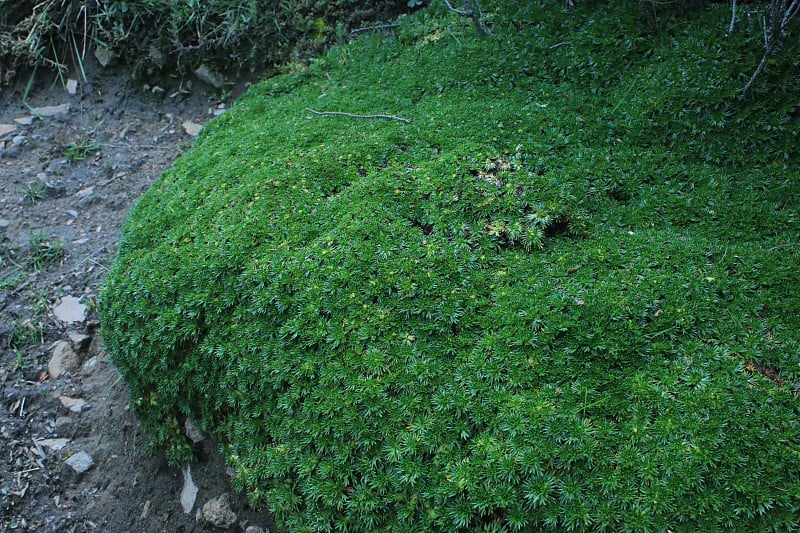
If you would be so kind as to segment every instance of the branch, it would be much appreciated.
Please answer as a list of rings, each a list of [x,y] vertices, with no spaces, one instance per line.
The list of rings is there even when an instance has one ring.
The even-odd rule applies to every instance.
[[[341,116],[360,119],[385,119],[397,121],[410,124],[411,120],[391,115],[383,114],[375,114],[365,115],[331,111],[317,111],[310,108],[305,109],[313,114],[320,115]]]
[[[728,31],[728,33],[733,33],[734,29],[735,20],[736,16],[736,12],[737,4],[736,0],[732,0],[732,13],[730,25]]]
[[[359,33],[366,32],[375,32],[379,31],[390,30],[398,28],[402,25],[399,24],[387,24],[381,25],[368,27],[364,27],[353,30],[350,33],[351,36]]]
[[[474,24],[477,32],[481,36],[486,35],[491,33],[482,22],[482,15],[478,1],[479,0],[461,0],[467,9],[463,10],[456,9],[448,0],[443,0],[450,11],[459,15],[472,18]]]

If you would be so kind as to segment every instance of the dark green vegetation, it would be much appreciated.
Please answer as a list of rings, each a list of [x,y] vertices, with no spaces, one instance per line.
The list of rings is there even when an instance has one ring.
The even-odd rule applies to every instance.
[[[747,103],[737,99],[761,44],[759,34],[726,33],[729,14],[725,5],[686,18],[663,12],[657,31],[620,3],[601,13],[589,6],[568,14],[550,5],[484,4],[494,35],[478,39],[469,20],[435,12],[407,18],[393,39],[373,34],[332,52],[309,68],[257,84],[232,110],[206,127],[192,150],[155,184],[130,214],[118,254],[98,303],[108,349],[128,381],[142,422],[176,462],[192,455],[180,425],[188,415],[223,443],[240,487],[290,531],[542,530],[788,530],[800,528],[799,276],[798,49],[768,69]],[[412,122],[313,115],[307,109],[365,114],[387,113]]]
[[[398,13],[407,7],[405,0],[331,0],[276,1],[272,0],[177,0],[173,1],[153,0],[124,1],[114,0],[0,0],[0,84],[9,81],[24,67],[41,66],[63,68],[69,64],[81,69],[86,53],[96,48],[107,48],[137,68],[194,68],[201,62],[209,62],[222,69],[236,71],[248,68],[263,69],[287,61],[291,54],[322,48],[367,21]]]

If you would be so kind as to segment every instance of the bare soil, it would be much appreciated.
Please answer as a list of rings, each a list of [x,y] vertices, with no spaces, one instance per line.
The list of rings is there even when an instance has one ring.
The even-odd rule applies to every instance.
[[[191,511],[186,513],[179,500],[185,477],[181,470],[168,466],[161,452],[151,452],[130,407],[127,388],[104,350],[94,306],[98,289],[114,256],[126,214],[143,192],[191,145],[193,138],[182,125],[186,121],[203,125],[246,88],[243,80],[216,89],[191,75],[144,82],[134,80],[124,67],[102,69],[92,61],[85,81],[77,71],[60,77],[41,73],[25,98],[28,79],[21,79],[16,86],[0,87],[0,531],[82,532],[87,531],[219,531],[195,513],[209,500],[229,492],[237,521],[230,529],[244,531],[248,526],[271,527],[269,516],[249,509],[245,500],[230,489],[224,463],[213,442],[202,441],[201,460],[191,466],[191,475],[200,492]],[[47,370],[57,342],[64,341],[78,355],[70,370],[54,378]],[[86,306],[85,318],[70,322],[56,310],[63,297],[77,297]],[[29,126],[14,121],[32,115],[30,107],[71,105],[65,117],[35,118]],[[83,451],[94,460],[90,469],[79,475],[66,460]],[[69,77],[79,82],[74,95],[66,89]],[[67,407],[82,399],[86,405]]]

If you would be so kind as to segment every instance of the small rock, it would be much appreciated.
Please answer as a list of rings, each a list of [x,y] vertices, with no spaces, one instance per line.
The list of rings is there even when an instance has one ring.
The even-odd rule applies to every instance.
[[[196,444],[204,440],[205,437],[194,421],[190,418],[187,418],[185,422],[185,435],[195,444]]]
[[[206,521],[217,527],[225,529],[229,528],[235,524],[237,520],[237,516],[231,509],[229,503],[229,497],[226,492],[220,496],[207,502],[203,507],[203,515]]]
[[[92,357],[85,362],[82,367],[82,372],[85,374],[90,374],[95,368],[97,364],[97,357],[95,356],[96,357]]]
[[[64,296],[52,310],[57,319],[66,323],[77,322],[81,322],[85,320],[86,306],[80,302],[79,298],[72,296]]]
[[[262,528],[258,526],[255,526],[251,525],[246,528],[245,533],[266,533],[266,531]]]
[[[55,428],[63,431],[71,426],[73,422],[73,418],[66,416],[58,416],[55,421]]]
[[[67,334],[74,348],[79,351],[83,351],[86,350],[91,342],[92,336],[72,331]],[[78,215],[76,211],[74,215],[76,219]]]
[[[90,186],[83,189],[82,189],[75,193],[75,196],[80,198],[81,197],[87,196],[93,193],[94,191],[94,186]]]
[[[41,117],[54,118],[60,120],[66,119],[70,111],[71,105],[67,103],[56,106],[48,106],[31,109],[35,114]]]
[[[71,467],[79,475],[89,470],[94,464],[92,457],[84,451],[80,451],[67,459],[64,463]]]
[[[24,143],[26,139],[26,135],[17,135],[12,138],[12,146],[20,146]]]
[[[33,116],[22,116],[24,117],[19,117],[14,119],[14,122],[20,125],[30,125],[32,124],[35,117]]]
[[[46,194],[50,197],[58,198],[64,196],[66,193],[66,187],[63,182],[53,181],[44,181],[44,186]]]
[[[66,83],[66,89],[69,94],[74,95],[77,93],[78,81],[73,79],[68,79]]]
[[[0,124],[0,136],[1,136],[14,132],[17,128],[15,125],[9,124]]]
[[[211,85],[215,88],[220,88],[223,84],[223,82],[220,75],[210,69],[205,65],[201,65],[195,72],[196,77],[202,81]]]
[[[77,206],[81,209],[86,209],[99,202],[100,198],[94,194],[90,194],[80,197]]]
[[[58,379],[64,372],[77,370],[80,366],[80,361],[77,355],[73,350],[68,342],[59,339],[53,346],[53,351],[48,366],[48,373],[52,379]]]
[[[184,121],[182,125],[186,133],[192,137],[196,137],[200,132],[203,126],[199,124],[189,121]]]
[[[107,48],[103,47],[98,47],[94,53],[95,57],[100,65],[104,68],[110,65],[116,58],[115,54]]]
[[[78,398],[73,398],[61,395],[57,396],[57,397],[61,403],[71,411],[77,413],[81,412],[86,405],[86,401]]]
[[[11,222],[9,220],[5,219],[0,219],[0,229],[4,229],[10,226]]]
[[[70,439],[64,438],[54,438],[52,439],[47,439],[37,440],[38,444],[49,448],[54,451],[58,451],[64,448],[70,441]]]
[[[190,466],[191,465],[187,465],[183,472],[184,480],[184,484],[180,496],[180,501],[185,514],[189,514],[193,507],[197,497],[198,489],[192,480]]]

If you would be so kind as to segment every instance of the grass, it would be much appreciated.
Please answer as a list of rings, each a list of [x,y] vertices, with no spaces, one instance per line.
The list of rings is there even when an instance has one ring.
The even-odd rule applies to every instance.
[[[45,232],[34,232],[29,239],[29,244],[31,251],[28,265],[36,271],[41,271],[61,260],[65,255],[65,250],[62,242],[50,236]]]
[[[64,150],[64,157],[71,161],[81,161],[86,159],[90,154],[99,150],[101,145],[90,139],[84,138],[75,143],[71,143],[66,146]]]
[[[33,204],[42,199],[46,196],[46,190],[44,185],[40,180],[35,180],[25,184],[22,188],[21,191],[23,198]]]
[[[501,2],[484,8],[494,34],[479,40],[468,21],[434,10],[404,20],[393,39],[368,35],[317,60],[312,66],[257,84],[228,112],[207,126],[190,151],[134,207],[98,304],[106,347],[129,384],[137,411],[151,436],[176,462],[192,455],[180,428],[188,415],[223,442],[239,488],[291,531],[452,531],[797,529],[800,501],[798,259],[798,209],[798,82],[790,64],[775,65],[757,88],[758,101],[737,99],[753,68],[745,61],[761,46],[758,35],[727,35],[728,8],[712,7],[688,20],[675,13],[662,14],[660,32],[640,22],[640,10],[620,4],[602,13],[588,4],[571,12],[549,4]],[[306,108],[363,115],[390,114],[412,122],[314,115]]]

